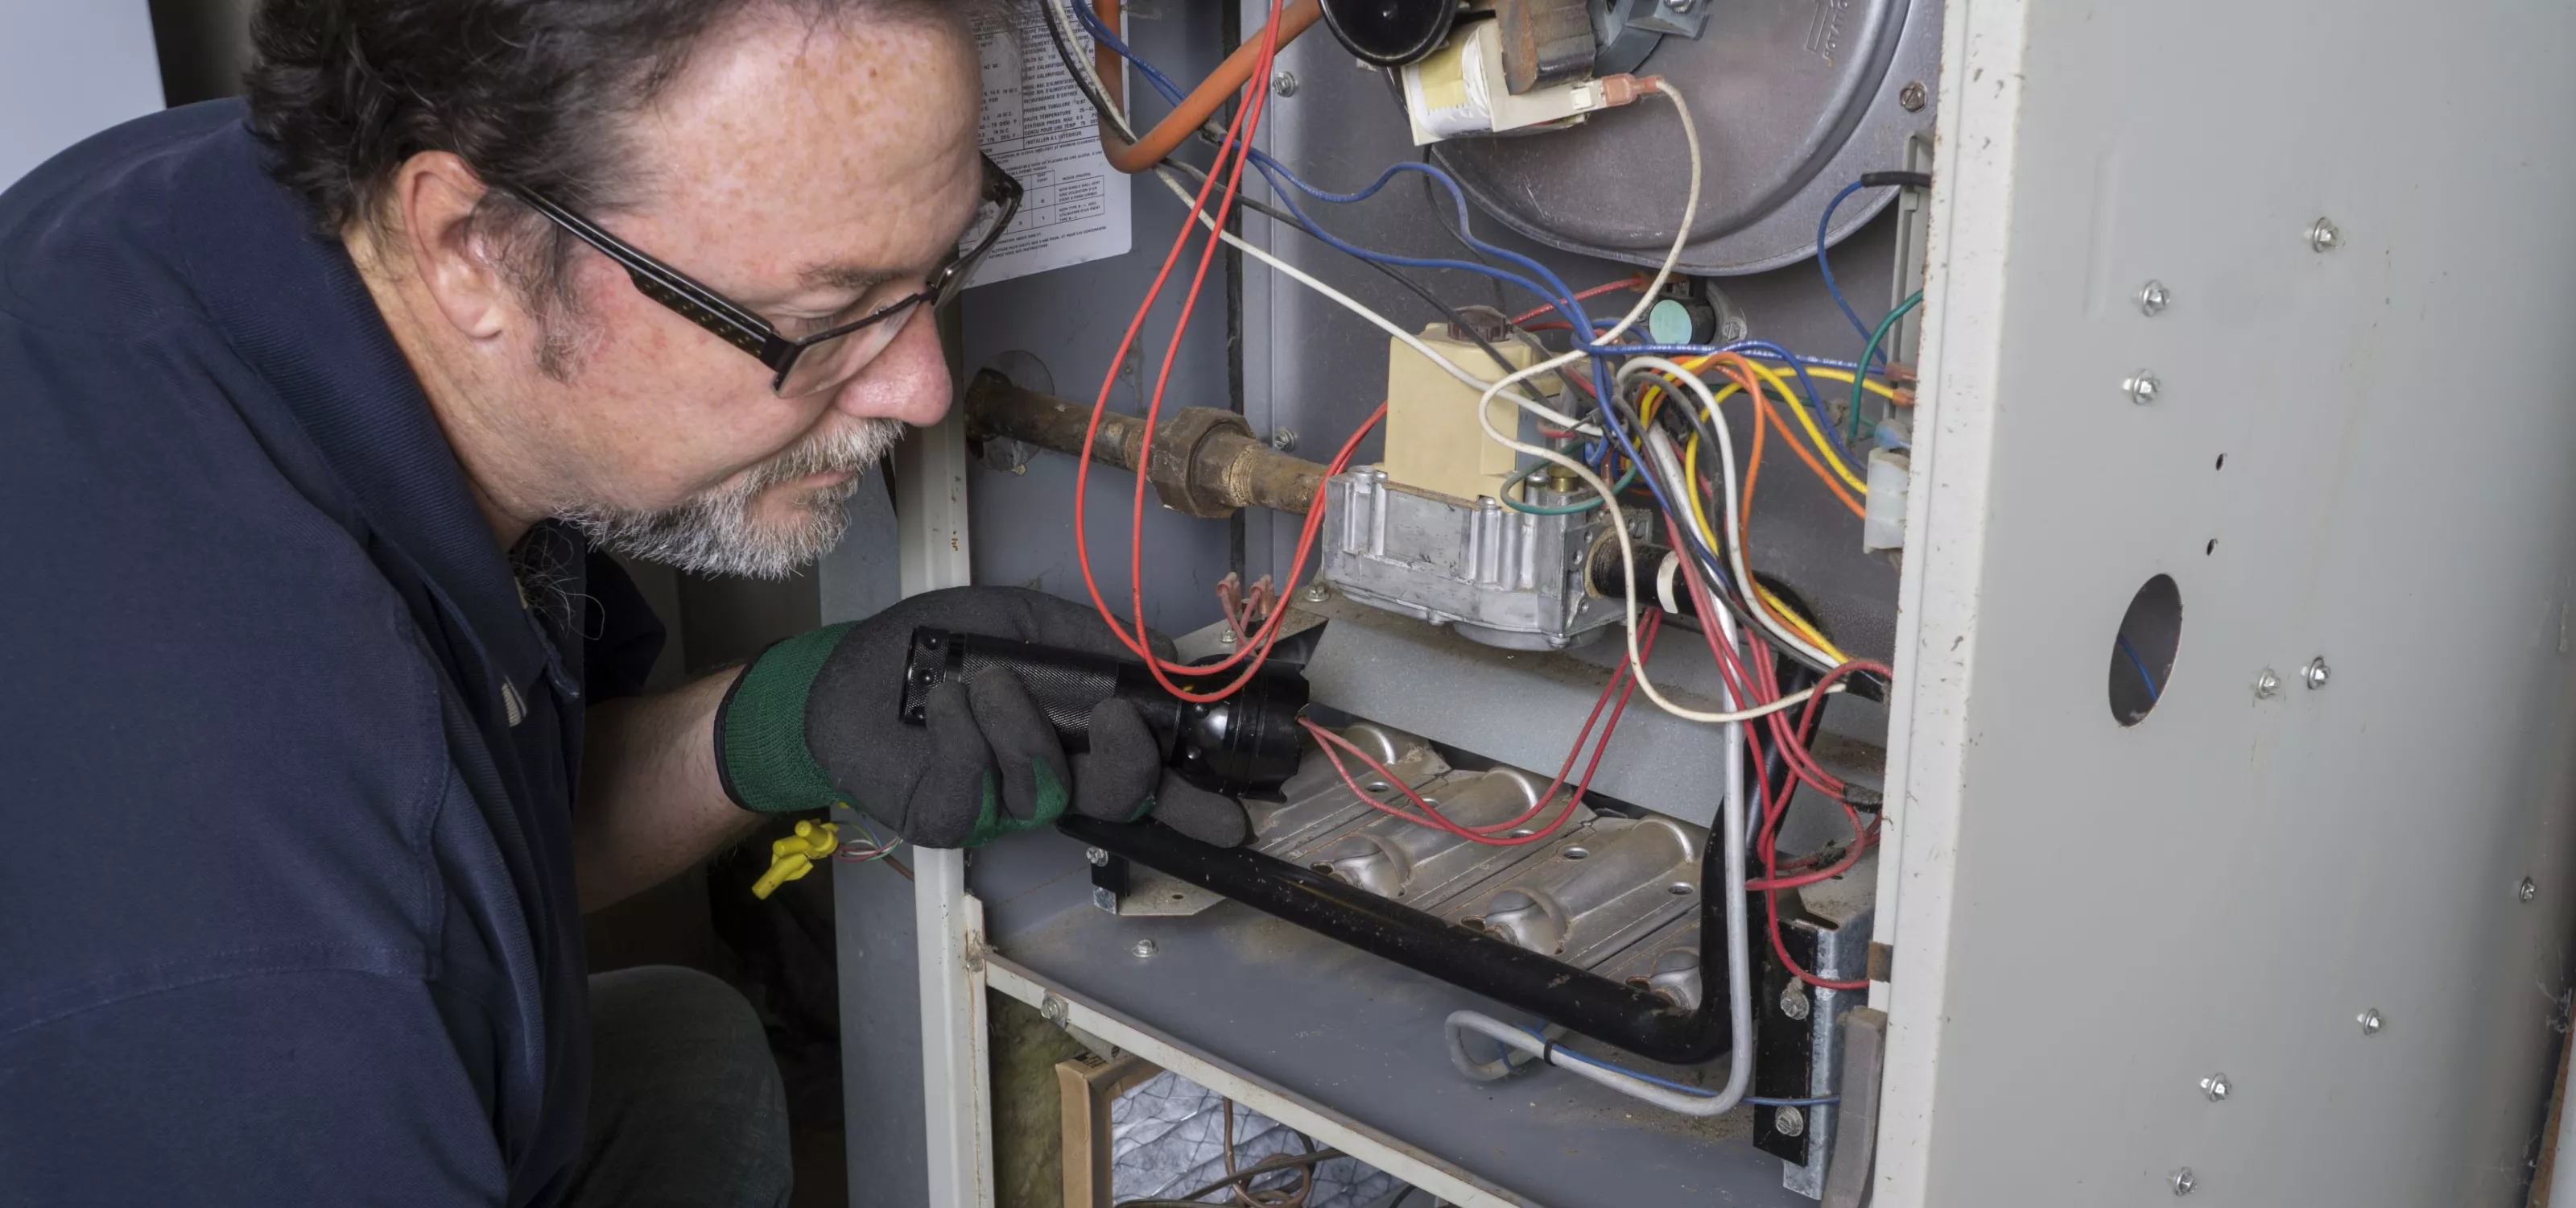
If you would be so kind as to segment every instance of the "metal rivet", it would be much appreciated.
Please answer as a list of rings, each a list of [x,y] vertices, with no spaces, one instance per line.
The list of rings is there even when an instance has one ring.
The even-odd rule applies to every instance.
[[[2140,309],[2147,316],[2157,315],[2168,307],[2170,299],[2168,287],[2159,280],[2150,279],[2140,287],[2136,299]]]
[[[2186,1167],[2175,1170],[2168,1179],[2174,1195],[2181,1196],[2190,1194],[2196,1186],[2196,1176],[2192,1170]]]
[[[1775,1109],[1773,1123],[1774,1131],[1784,1137],[1796,1137],[1802,1135],[1805,1129],[1804,1111],[1794,1106],[1784,1106]]]
[[[1146,938],[1135,940],[1131,950],[1137,958],[1149,958],[1156,954],[1157,944],[1153,939]]]
[[[1330,595],[1330,589],[1326,584],[1318,582],[1307,585],[1301,592],[1301,598],[1308,603],[1320,603],[1326,601]]]
[[[2257,699],[2270,698],[2277,694],[2281,686],[2281,682],[2277,674],[2270,668],[2265,668],[2258,675],[2254,683],[2254,692]]]
[[[2531,878],[2526,877],[2520,881],[2517,890],[2517,897],[2520,902],[2528,903],[2534,901],[2537,895],[2537,885]]]
[[[2303,681],[2308,688],[2314,690],[2326,686],[2330,672],[2325,660],[2321,656],[2312,660],[2303,668],[2302,675]]]
[[[2226,1075],[2222,1072],[2202,1078],[2199,1085],[2209,1099],[2214,1102],[2222,1101],[2228,1098],[2232,1089],[2232,1085]]]
[[[1909,112],[1919,111],[1927,104],[1928,94],[1925,85],[1919,81],[1911,81],[1902,86],[1898,96],[1898,102],[1901,108]]]
[[[2340,243],[2340,230],[2329,218],[2319,217],[2307,231],[2307,237],[2312,250],[2321,253],[2335,249]]]
[[[1298,90],[1299,82],[1293,72],[1283,70],[1274,74],[1271,84],[1271,90],[1274,95],[1281,97],[1293,97]]]
[[[2123,390],[2134,404],[2143,405],[2152,403],[2159,396],[2160,382],[2151,371],[2142,369],[2122,382]]]
[[[1811,1008],[1809,1000],[1798,985],[1793,984],[1783,989],[1779,999],[1779,1007],[1783,1015],[1793,1020],[1803,1020],[1809,1017]]]
[[[2383,1017],[2377,1008],[2369,1008],[2360,1013],[2356,1018],[2362,1032],[2365,1036],[2377,1034],[2384,1025]]]
[[[1103,849],[1095,846],[1086,848],[1084,854],[1086,861],[1093,866],[1105,866],[1110,858],[1110,854]]]
[[[1274,449],[1283,452],[1295,450],[1299,442],[1299,435],[1294,429],[1282,427],[1274,430],[1269,442]]]

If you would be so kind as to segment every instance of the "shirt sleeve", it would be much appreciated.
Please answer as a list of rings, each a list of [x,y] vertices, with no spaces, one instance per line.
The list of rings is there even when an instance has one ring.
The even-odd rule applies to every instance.
[[[0,1206],[362,1204],[427,1208],[501,1204],[507,1195],[508,1171],[470,1070],[427,987],[416,981],[335,969],[223,978],[125,998],[0,1038]]]

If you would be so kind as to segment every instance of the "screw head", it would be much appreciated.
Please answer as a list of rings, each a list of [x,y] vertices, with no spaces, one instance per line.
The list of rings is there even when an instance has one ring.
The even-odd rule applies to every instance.
[[[2155,401],[2161,389],[2160,382],[2151,371],[2143,369],[2123,381],[2122,388],[2134,405],[2146,405]]]
[[[2366,1009],[2355,1018],[2365,1036],[2377,1034],[2384,1027],[2384,1019],[2376,1007]]]
[[[2169,1177],[2169,1183],[2175,1196],[2182,1196],[2190,1194],[2196,1186],[2196,1176],[2192,1170],[2186,1167],[2175,1170]]]
[[[1087,862],[1094,866],[1105,866],[1110,858],[1110,854],[1101,848],[1094,846],[1085,848],[1084,856]]]
[[[1222,645],[1234,645],[1237,639],[1233,630],[1229,627],[1218,635],[1218,642]]]
[[[2281,680],[2271,668],[2265,668],[2258,675],[2254,684],[2254,691],[2257,698],[2267,699],[2277,695],[2281,686]]]
[[[1802,1135],[1805,1129],[1804,1113],[1800,1108],[1792,1106],[1784,1106],[1775,1109],[1773,1124],[1774,1130],[1782,1136],[1795,1137]]]
[[[1779,999],[1779,1007],[1783,1015],[1792,1020],[1806,1020],[1811,1012],[1810,1000],[1797,984],[1793,984],[1783,989]]]
[[[1299,435],[1294,429],[1282,427],[1274,430],[1269,442],[1274,449],[1283,452],[1293,451],[1299,443]]]
[[[1663,5],[1667,11],[1678,14],[1685,14],[1695,9],[1697,0],[1663,0]]]
[[[1322,582],[1309,583],[1300,593],[1303,601],[1309,603],[1321,603],[1330,598],[1330,588]]]
[[[1281,97],[1293,97],[1299,89],[1299,81],[1292,71],[1281,70],[1274,74],[1271,84],[1271,90],[1274,95]]]
[[[2200,1086],[2209,1100],[2214,1102],[2223,1101],[2228,1098],[2232,1090],[2232,1084],[2222,1071],[2200,1079]]]
[[[1149,958],[1155,955],[1157,948],[1156,942],[1148,937],[1134,941],[1131,950],[1137,958]]]
[[[1095,886],[1092,890],[1092,899],[1095,907],[1112,914],[1118,914],[1119,902],[1117,896],[1107,889]]]
[[[1049,992],[1042,999],[1040,1010],[1041,1016],[1061,1029],[1065,1026],[1069,1018],[1069,1006],[1063,999]]]
[[[1911,81],[1902,86],[1898,95],[1898,102],[1901,108],[1909,112],[1916,112],[1924,108],[1928,100],[1928,93],[1924,84],[1919,81]]]
[[[2325,660],[2321,656],[2311,660],[2302,670],[2302,680],[2310,690],[2319,689],[2327,685],[2330,672]]]
[[[2308,241],[2313,251],[2321,253],[2330,251],[2340,246],[2340,230],[2329,218],[2319,217],[2307,231]]]
[[[2520,902],[2527,903],[2534,901],[2537,895],[2537,887],[2535,881],[2527,877],[2521,880],[2517,888],[2517,897]]]
[[[2151,317],[2160,313],[2169,305],[2170,297],[2168,287],[2159,280],[2150,279],[2141,286],[2137,294],[2136,301],[2143,314]]]

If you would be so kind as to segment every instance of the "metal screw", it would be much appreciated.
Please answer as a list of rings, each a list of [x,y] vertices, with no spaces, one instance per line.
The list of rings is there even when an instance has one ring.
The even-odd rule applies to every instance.
[[[2167,286],[2159,280],[2149,279],[2138,291],[2137,302],[2142,312],[2148,316],[2157,315],[2167,308],[2170,299]]]
[[[1095,886],[1092,890],[1092,899],[1095,907],[1113,914],[1118,914],[1119,902],[1117,896],[1107,889]]]
[[[2303,681],[2310,690],[2326,687],[2329,677],[2329,669],[2324,659],[2320,656],[2311,660],[2304,668],[2302,672]]]
[[[2191,1169],[2186,1167],[2175,1170],[2169,1180],[2174,1195],[2181,1196],[2190,1194],[2196,1186],[2196,1177]]]
[[[2144,405],[2154,402],[2160,390],[2160,382],[2151,371],[2143,369],[2123,381],[2122,387],[2133,404]]]
[[[2319,217],[2308,230],[2307,237],[2312,250],[2321,253],[2335,249],[2340,244],[2340,230],[2329,218]]]
[[[2534,901],[2537,895],[2537,885],[2531,878],[2526,877],[2520,881],[2517,890],[2517,897],[2520,902],[2527,903]]]
[[[1275,450],[1286,452],[1294,450],[1299,442],[1299,435],[1294,429],[1282,427],[1274,430],[1269,443]]]
[[[1322,582],[1315,582],[1308,585],[1301,591],[1301,597],[1304,602],[1311,603],[1321,603],[1330,598],[1330,588]]]
[[[2226,1100],[2231,1093],[2232,1085],[2224,1073],[2217,1073],[2200,1079],[2200,1087],[2211,1101],[2216,1102]]]
[[[2281,682],[2277,674],[2270,668],[2265,668],[2259,674],[2254,684],[2254,691],[2257,699],[2267,699],[2276,695],[2281,687]]]
[[[1805,1126],[1803,1110],[1793,1106],[1784,1106],[1776,1109],[1773,1122],[1774,1131],[1785,1137],[1796,1137],[1803,1134]]]
[[[1149,958],[1156,954],[1157,944],[1153,939],[1143,938],[1135,941],[1131,950],[1137,958]]]
[[[1909,112],[1919,111],[1926,105],[1928,97],[1926,87],[1920,81],[1912,81],[1902,86],[1898,96],[1898,102],[1901,108]]]
[[[1221,645],[1234,645],[1237,639],[1233,631],[1230,627],[1226,630],[1219,633],[1218,640]]]
[[[1105,866],[1110,858],[1110,854],[1103,849],[1094,846],[1085,848],[1085,858],[1092,866]]]
[[[2364,1036],[2376,1035],[2384,1025],[2384,1019],[2376,1007],[2366,1009],[2356,1017]]]
[[[1293,72],[1283,70],[1274,74],[1271,84],[1271,90],[1274,95],[1281,97],[1293,97],[1298,90],[1299,82]]]
[[[1066,1027],[1069,1017],[1069,1006],[1064,1000],[1052,993],[1048,993],[1041,999],[1040,1010],[1042,1017],[1059,1028]]]
[[[1806,1020],[1810,1014],[1810,1001],[1797,985],[1793,984],[1782,991],[1779,1001],[1779,1008],[1784,1015],[1793,1020]]]
[[[1667,11],[1677,14],[1686,14],[1696,7],[1696,0],[1663,0],[1663,6]]]

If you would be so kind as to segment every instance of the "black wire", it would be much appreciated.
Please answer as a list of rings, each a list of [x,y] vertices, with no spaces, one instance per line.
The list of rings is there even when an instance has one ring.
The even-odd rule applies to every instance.
[[[1178,1205],[1182,1208],[1208,1208],[1199,1198],[1212,1192],[1226,1189],[1253,1178],[1278,1171],[1314,1166],[1346,1155],[1341,1151],[1325,1147],[1306,1154],[1281,1154],[1254,1164],[1222,1179],[1177,1197],[1119,1201],[1115,1208],[1163,1208],[1170,1205]]]

